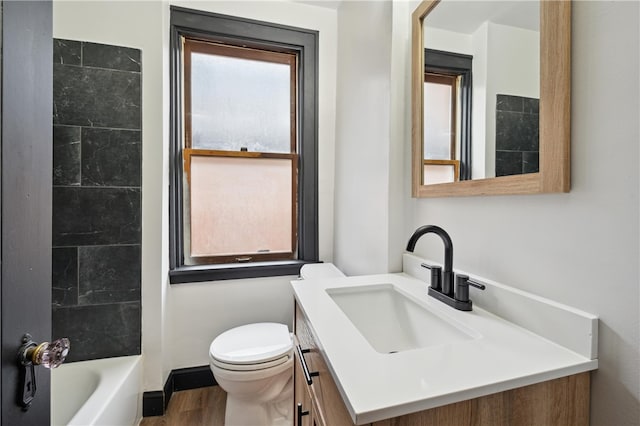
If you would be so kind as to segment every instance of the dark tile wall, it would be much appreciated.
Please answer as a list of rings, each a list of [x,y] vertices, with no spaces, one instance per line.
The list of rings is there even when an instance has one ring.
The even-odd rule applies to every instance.
[[[538,172],[539,168],[539,99],[505,95],[497,95],[496,112],[496,176],[512,175]]]
[[[53,108],[53,230],[52,275],[53,335],[69,337],[72,345],[67,361],[74,361],[139,354],[141,348],[141,52],[135,49],[69,40],[54,39],[53,72],[54,103]]]

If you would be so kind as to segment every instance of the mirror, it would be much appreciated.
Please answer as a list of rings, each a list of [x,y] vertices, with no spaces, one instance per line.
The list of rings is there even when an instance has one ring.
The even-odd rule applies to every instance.
[[[412,194],[417,197],[568,192],[570,187],[570,35],[571,3],[567,1],[477,1],[430,0],[421,2],[412,15]]]

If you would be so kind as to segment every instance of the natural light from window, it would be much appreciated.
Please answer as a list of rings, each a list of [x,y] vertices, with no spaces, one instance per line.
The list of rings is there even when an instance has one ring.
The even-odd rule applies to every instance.
[[[290,114],[291,109],[290,66],[285,64],[199,53],[194,52],[191,57],[191,78],[193,90],[191,95],[193,148],[238,151],[242,148],[258,152],[290,152],[291,129]]]

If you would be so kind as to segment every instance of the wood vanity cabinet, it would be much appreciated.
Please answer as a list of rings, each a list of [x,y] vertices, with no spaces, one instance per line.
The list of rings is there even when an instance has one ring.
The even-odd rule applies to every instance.
[[[558,426],[589,426],[590,374],[586,372],[536,384],[422,411],[372,423],[368,426],[514,426],[535,425]],[[301,355],[305,360],[300,359],[300,352],[295,351],[294,385],[294,426],[349,426],[354,425],[340,394],[314,339],[307,319],[296,302],[294,329],[298,345],[306,352]],[[319,373],[312,377],[312,384],[307,384],[302,365],[303,360],[311,373]]]
[[[327,426],[354,425],[333,379],[310,331],[307,319],[296,304],[294,328],[299,347],[308,352],[303,354],[301,359],[299,350],[295,351],[294,390],[296,410],[294,426]],[[303,362],[307,365],[308,371],[315,375],[311,378],[313,383],[308,385],[303,370]],[[302,411],[309,413],[300,417],[298,403],[302,403]]]

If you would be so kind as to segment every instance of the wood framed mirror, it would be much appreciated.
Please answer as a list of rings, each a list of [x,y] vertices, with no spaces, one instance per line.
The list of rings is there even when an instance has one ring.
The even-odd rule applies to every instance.
[[[425,122],[431,123],[433,116],[424,112],[431,107],[425,106],[425,78],[429,73],[429,60],[425,60],[425,47],[430,48],[426,25],[436,9],[442,7],[447,3],[458,3],[458,9],[464,2],[445,0],[426,0],[419,4],[412,15],[412,197],[431,197],[524,194],[570,192],[570,95],[571,73],[571,1],[552,1],[543,0],[533,6],[539,9],[539,58],[535,57],[539,72],[539,99],[528,99],[535,103],[536,121],[538,125],[534,139],[538,151],[532,154],[538,159],[534,167],[506,175],[496,168],[485,173],[474,174],[476,169],[482,169],[484,158],[473,153],[480,149],[488,150],[480,138],[472,138],[475,134],[468,129],[470,144],[474,144],[474,151],[469,146],[456,148],[453,142],[447,161],[455,165],[439,175],[449,176],[450,182],[439,180],[428,182],[433,173],[424,171],[438,159],[425,156],[425,128]],[[490,110],[485,106],[508,103],[508,99],[524,99],[526,111],[527,99],[518,93],[484,94],[491,102],[484,102],[485,111],[475,115],[477,107],[473,107],[474,115],[470,118],[461,113],[463,121],[478,120],[484,116],[485,120],[495,120],[495,126],[499,126],[504,116],[500,110]],[[458,133],[464,133],[465,123],[460,124],[460,107],[446,107],[450,111],[458,111]],[[492,134],[495,139],[506,138],[500,128]],[[494,140],[492,147],[494,156],[500,156]],[[456,125],[447,121],[448,128],[455,129]],[[492,167],[504,157],[494,158]],[[490,3],[524,3],[514,1],[510,2],[485,2]],[[426,54],[441,53],[439,48]],[[483,2],[474,0],[474,7]],[[458,79],[457,88],[462,87]]]

